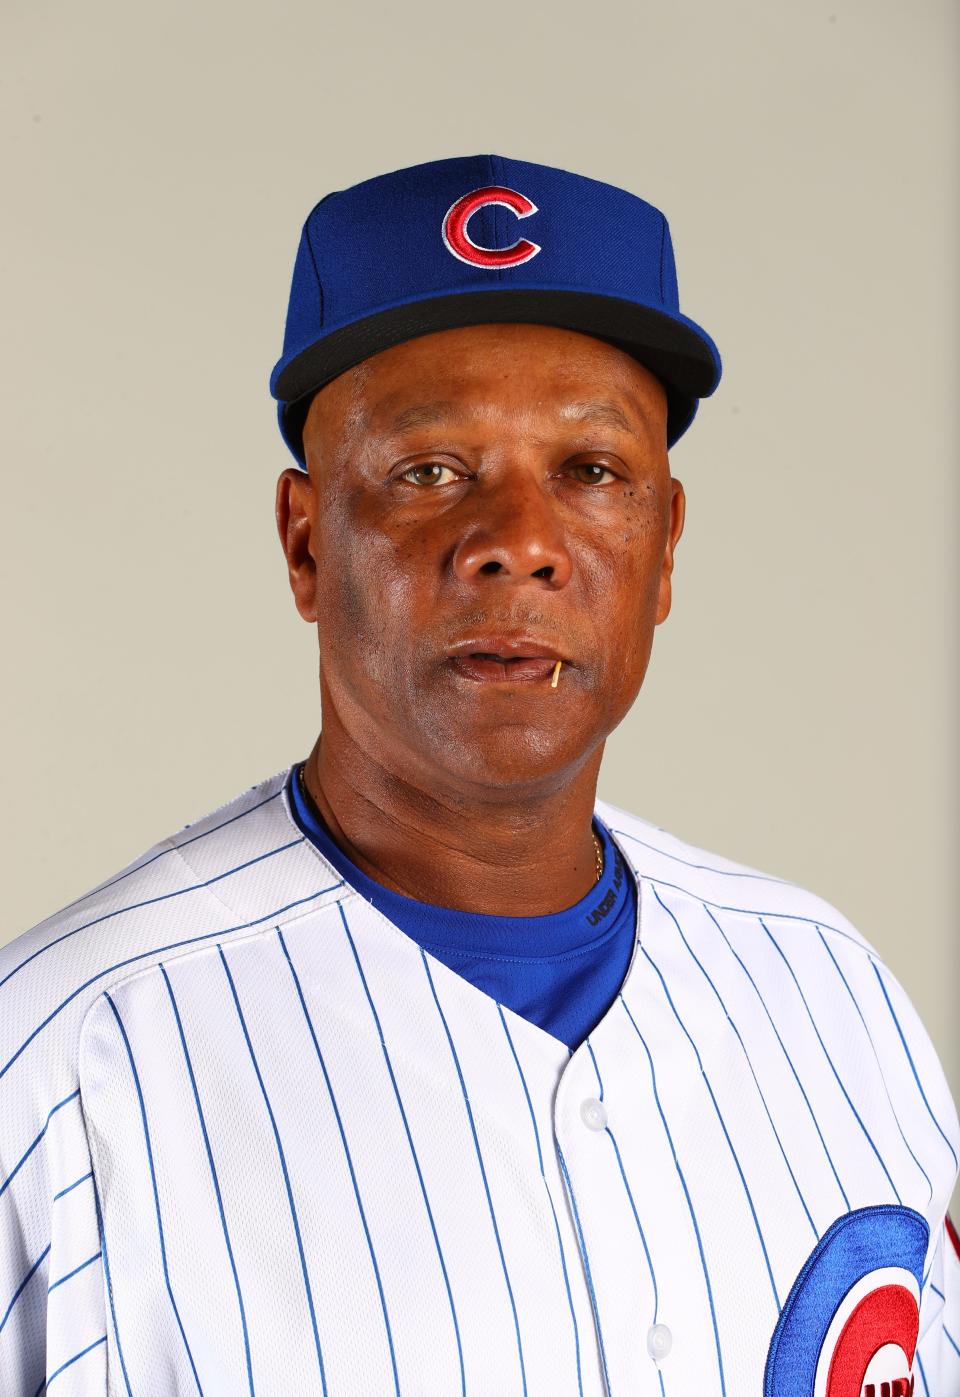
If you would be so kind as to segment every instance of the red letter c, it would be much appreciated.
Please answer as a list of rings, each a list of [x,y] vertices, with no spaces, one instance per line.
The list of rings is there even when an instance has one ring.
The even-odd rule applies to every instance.
[[[521,219],[537,211],[537,206],[520,193],[504,186],[486,186],[464,195],[453,204],[444,217],[442,228],[443,241],[448,250],[460,260],[472,265],[489,268],[514,266],[528,261],[540,251],[540,246],[524,238],[520,239],[510,247],[502,250],[483,248],[472,241],[465,228],[471,216],[483,206],[498,204],[511,210]]]

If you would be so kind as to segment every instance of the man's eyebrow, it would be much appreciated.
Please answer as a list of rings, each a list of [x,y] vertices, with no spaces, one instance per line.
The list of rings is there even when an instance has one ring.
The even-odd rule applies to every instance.
[[[420,404],[415,404],[402,410],[386,424],[390,433],[398,433],[425,425],[432,425],[442,420],[451,419],[461,420],[466,416],[460,405],[453,401],[445,400],[437,400]]]
[[[593,422],[610,426],[635,436],[639,435],[625,413],[616,403],[608,400],[599,400],[568,404],[561,411],[562,417],[576,421]]]
[[[430,402],[411,405],[400,412],[387,424],[389,431],[397,433],[446,420],[463,420],[467,415],[460,404],[447,400],[437,400]],[[637,437],[637,432],[625,413],[616,403],[608,400],[569,403],[561,409],[561,417],[576,422],[592,422],[613,427]]]

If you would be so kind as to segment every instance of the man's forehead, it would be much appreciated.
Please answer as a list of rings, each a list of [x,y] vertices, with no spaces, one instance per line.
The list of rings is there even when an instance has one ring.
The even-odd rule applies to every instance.
[[[488,382],[505,383],[521,390],[527,381],[549,384],[555,391],[570,391],[584,397],[594,396],[593,389],[608,384],[629,389],[639,380],[653,377],[634,356],[606,340],[561,326],[526,322],[501,322],[493,321],[419,335],[374,355],[355,366],[356,387],[377,397],[427,382],[442,384],[448,391],[434,392],[435,399],[460,397],[463,392]]]
[[[503,406],[494,395],[431,398],[409,401],[410,395],[395,394],[380,404],[368,417],[374,429],[395,435],[426,426],[440,425],[446,422],[465,423]],[[558,402],[550,402],[532,394],[526,401],[512,395],[513,404],[528,415],[549,417],[564,423],[605,426],[635,435],[636,418],[644,415],[627,394],[623,398],[608,396],[588,399],[563,395]]]
[[[613,344],[560,327],[493,323],[424,335],[365,358],[318,393],[332,411],[322,413],[328,423],[347,436],[377,436],[392,440],[422,429],[488,423],[508,417],[534,433],[559,428],[602,428],[641,439],[660,438],[666,411],[666,394],[662,381],[636,359]]]

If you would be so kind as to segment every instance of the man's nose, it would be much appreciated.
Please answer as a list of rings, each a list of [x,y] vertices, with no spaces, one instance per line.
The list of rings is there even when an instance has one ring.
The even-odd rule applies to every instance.
[[[572,561],[560,507],[533,473],[518,472],[508,481],[501,481],[476,495],[474,510],[463,522],[462,532],[453,556],[454,571],[461,580],[474,582],[488,574],[520,582],[535,578],[557,587],[566,585],[572,573]]]

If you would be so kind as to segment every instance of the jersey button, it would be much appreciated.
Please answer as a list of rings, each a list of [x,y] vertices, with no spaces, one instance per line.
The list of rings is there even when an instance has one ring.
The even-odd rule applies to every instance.
[[[655,1362],[659,1362],[668,1355],[672,1346],[672,1335],[669,1327],[661,1323],[657,1323],[649,1329],[647,1339],[647,1345],[650,1356]]]
[[[591,1130],[603,1130],[607,1121],[606,1110],[602,1102],[596,1098],[587,1098],[581,1103],[580,1112],[583,1121]]]

